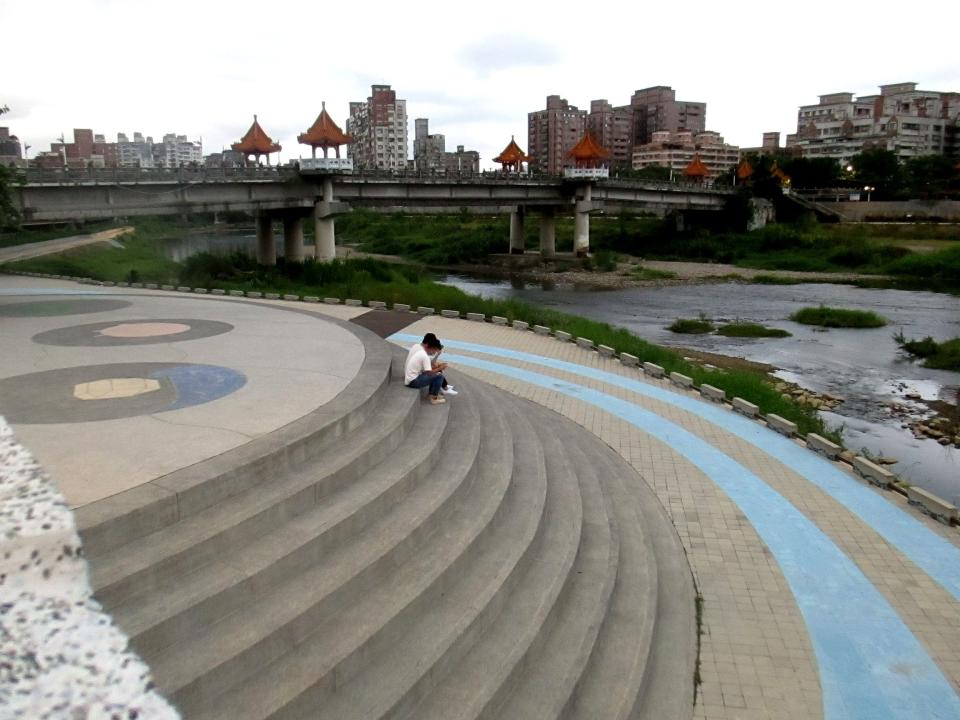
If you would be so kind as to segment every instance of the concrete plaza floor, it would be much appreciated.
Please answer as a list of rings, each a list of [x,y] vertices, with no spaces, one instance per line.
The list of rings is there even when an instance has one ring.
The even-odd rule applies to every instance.
[[[208,299],[139,290],[92,288],[67,282],[0,275],[0,411],[61,489],[72,507],[82,506],[219,454],[279,428],[331,400],[355,375],[363,359],[363,346],[354,335],[329,322],[319,322],[315,316],[247,301]]]

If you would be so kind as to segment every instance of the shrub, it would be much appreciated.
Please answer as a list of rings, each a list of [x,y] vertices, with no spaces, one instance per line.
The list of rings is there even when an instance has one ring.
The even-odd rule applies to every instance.
[[[704,334],[712,332],[715,329],[712,323],[703,319],[678,319],[667,328],[674,333],[689,334]]]
[[[930,368],[956,371],[960,372],[960,337],[939,343],[929,336],[921,340],[905,340],[902,334],[894,337],[902,349],[911,355],[924,359],[923,365]]]
[[[766,327],[758,324],[737,322],[721,326],[717,331],[718,335],[730,337],[791,337],[791,333],[783,329]]]
[[[804,308],[792,314],[789,319],[799,323],[831,328],[873,328],[882,327],[888,323],[885,319],[873,312],[835,308],[821,306]]]

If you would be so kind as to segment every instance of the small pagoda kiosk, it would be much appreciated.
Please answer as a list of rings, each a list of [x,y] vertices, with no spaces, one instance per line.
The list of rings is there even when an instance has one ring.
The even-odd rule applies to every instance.
[[[259,165],[260,157],[264,155],[267,157],[267,164],[270,165],[270,154],[282,150],[281,145],[277,144],[267,135],[258,122],[257,116],[255,113],[253,123],[247,132],[239,142],[231,145],[233,151],[242,153],[245,163],[251,154],[255,157],[255,164]]]
[[[737,184],[745,184],[749,182],[754,172],[753,167],[746,158],[742,159],[737,168],[735,175]]]
[[[340,158],[339,146],[352,142],[352,136],[343,132],[327,112],[325,108],[325,102],[322,102],[322,110],[313,124],[307,131],[298,136],[298,143],[310,145],[312,150],[312,158],[316,158],[316,147],[322,147],[324,159],[328,157],[328,150],[333,147],[336,159]]]
[[[514,136],[511,136],[511,141],[501,153],[493,161],[501,164],[503,173],[519,173],[523,172],[522,163],[529,163],[531,158],[525,154],[515,141]]]
[[[610,156],[610,152],[595,141],[591,133],[587,131],[578,143],[568,152],[567,157],[575,162],[575,168],[567,168],[564,173],[565,177],[588,178],[609,177],[609,169],[603,164]]]
[[[695,154],[692,160],[684,170],[683,175],[689,181],[699,183],[703,183],[709,175],[709,170],[700,158],[699,154]]]

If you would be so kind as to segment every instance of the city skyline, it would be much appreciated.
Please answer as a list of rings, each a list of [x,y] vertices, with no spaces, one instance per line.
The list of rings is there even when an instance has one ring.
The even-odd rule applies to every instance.
[[[394,13],[391,5],[372,3],[368,13],[390,20],[361,26],[299,2],[275,2],[270,12],[298,18],[294,30],[250,32],[248,8],[262,6],[239,3],[214,8],[177,2],[165,4],[162,18],[148,8],[101,0],[69,4],[9,2],[0,7],[3,26],[21,29],[4,39],[9,72],[0,102],[11,107],[3,122],[35,153],[74,128],[89,128],[110,138],[137,130],[156,137],[172,132],[203,140],[205,153],[216,152],[241,138],[256,112],[265,130],[284,147],[281,161],[310,154],[295,138],[315,119],[323,100],[337,124],[346,125],[350,101],[367,96],[371,84],[390,84],[408,103],[408,118],[429,117],[433,131],[445,135],[449,144],[478,149],[485,169],[512,136],[527,145],[527,113],[542,107],[547,95],[558,94],[582,108],[601,98],[622,106],[637,88],[670,84],[682,98],[707,103],[707,126],[740,146],[757,146],[764,131],[794,132],[797,108],[831,92],[873,93],[879,84],[912,81],[925,90],[960,91],[960,68],[951,57],[950,22],[923,22],[923,53],[902,48],[902,25],[847,7],[812,1],[800,15],[786,4],[739,3],[733,10],[694,2],[679,20],[671,10],[655,8],[622,12],[606,33],[575,34],[591,17],[581,4],[569,4],[547,18],[534,9],[495,2],[485,4],[483,15],[429,13],[429,5],[414,13]],[[920,2],[911,15],[930,18],[939,12],[937,4]],[[43,59],[42,47],[64,48]],[[172,34],[166,19],[181,18]]]

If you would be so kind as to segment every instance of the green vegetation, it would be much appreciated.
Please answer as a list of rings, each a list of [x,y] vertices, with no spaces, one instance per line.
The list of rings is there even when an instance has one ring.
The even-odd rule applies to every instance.
[[[887,324],[887,320],[873,312],[820,306],[804,308],[792,314],[789,318],[796,322],[809,325],[814,325],[829,328],[874,328],[881,327]]]
[[[673,279],[677,278],[677,273],[670,271],[665,271],[641,266],[633,269],[631,272],[632,277],[638,280],[650,280]]]
[[[714,325],[710,322],[702,318],[700,319],[676,319],[667,329],[675,333],[686,334],[705,334],[714,331]]]
[[[921,340],[906,340],[901,331],[895,338],[900,347],[912,356],[924,359],[924,367],[960,372],[960,337],[942,342],[938,342],[929,336]]]
[[[20,212],[13,200],[13,188],[20,180],[20,176],[14,169],[0,164],[0,232],[18,228],[20,221]]]
[[[791,277],[787,277],[764,274],[756,274],[750,281],[755,284],[776,285],[793,285],[808,282],[805,280]]]
[[[783,329],[767,327],[762,325],[752,323],[740,322],[735,322],[720,327],[717,331],[718,335],[730,337],[746,337],[750,338],[765,337],[791,337],[791,333]]]

